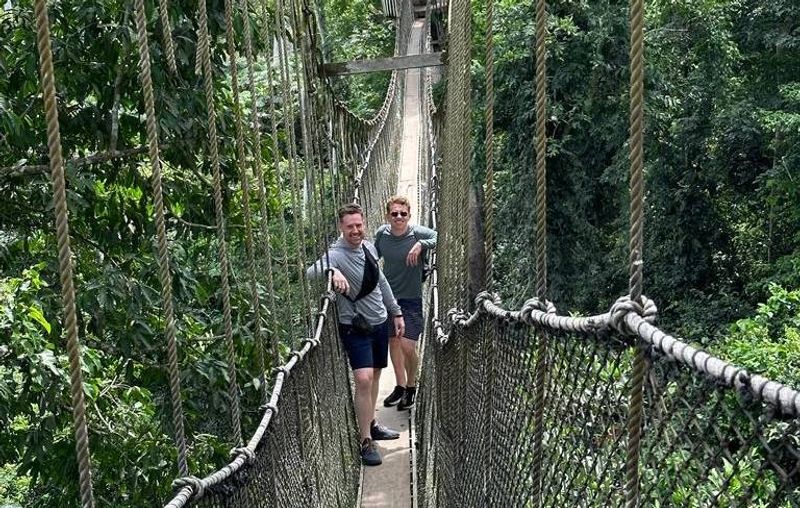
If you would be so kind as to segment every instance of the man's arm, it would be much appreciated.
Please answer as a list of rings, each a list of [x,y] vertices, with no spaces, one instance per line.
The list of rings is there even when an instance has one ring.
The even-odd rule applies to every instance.
[[[436,231],[430,228],[419,225],[415,225],[413,232],[416,237],[417,241],[421,244],[423,248],[428,250],[436,247],[438,235]]]
[[[328,268],[335,268],[333,261],[331,252],[329,251],[307,268],[306,275],[307,279],[312,280],[320,278],[323,276]]]
[[[323,276],[329,267],[333,274],[332,282],[334,291],[346,295],[350,289],[350,285],[346,278],[337,267],[338,258],[333,250],[330,250],[314,263],[307,268],[306,275],[309,280],[317,279]]]
[[[384,304],[387,309],[389,315],[392,319],[394,325],[393,336],[398,337],[404,336],[405,328],[404,319],[402,315],[402,310],[398,304],[394,296],[390,286],[382,271],[379,271],[379,284]]]

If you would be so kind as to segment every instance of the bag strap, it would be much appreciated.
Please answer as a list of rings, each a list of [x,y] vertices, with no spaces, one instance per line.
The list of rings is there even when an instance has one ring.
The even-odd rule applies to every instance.
[[[351,298],[347,295],[342,295],[349,300],[354,303],[372,292],[378,284],[379,276],[379,271],[377,263],[366,245],[362,244],[362,248],[365,257],[364,272],[362,279],[361,288],[355,298]]]
[[[382,256],[380,246],[381,241],[380,241],[388,229],[388,225],[384,224],[378,228],[376,232],[374,244],[380,258],[381,254]]]

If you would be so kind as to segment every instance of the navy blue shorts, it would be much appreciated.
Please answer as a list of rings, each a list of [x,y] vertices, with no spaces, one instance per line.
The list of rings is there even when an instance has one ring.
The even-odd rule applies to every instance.
[[[363,368],[383,368],[387,367],[388,361],[388,345],[389,339],[388,324],[388,320],[381,324],[374,326],[373,332],[368,335],[362,335],[354,333],[351,325],[339,323],[339,334],[347,354],[350,365],[353,370]]]
[[[416,298],[414,299],[398,299],[397,301],[401,308],[404,319],[405,327],[404,337],[413,340],[418,340],[422,333],[424,328],[424,323],[422,305],[422,298]]]

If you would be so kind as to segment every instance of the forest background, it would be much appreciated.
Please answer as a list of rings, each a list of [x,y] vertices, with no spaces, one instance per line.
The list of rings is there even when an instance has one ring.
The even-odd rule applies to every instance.
[[[646,187],[645,294],[657,302],[661,326],[751,370],[800,387],[800,4],[793,0],[654,0],[647,2],[645,50]],[[49,179],[39,165],[47,163],[31,1],[7,2],[0,16],[0,434],[0,503],[33,507],[77,504],[77,467],[74,456]],[[67,167],[91,443],[97,497],[105,506],[144,506],[167,497],[175,470],[155,259],[148,165],[137,151],[128,158]],[[628,60],[628,3],[620,1],[567,0],[548,2],[548,250],[549,297],[562,312],[600,313],[626,291]],[[194,72],[194,1],[170,1],[179,77],[167,72],[155,14],[151,17],[152,51],[164,152],[176,306],[180,320],[181,367],[192,470],[203,473],[221,465],[229,451],[225,390],[227,373],[220,339],[219,272],[209,192],[210,168],[204,160],[204,100]],[[50,5],[63,142],[66,157],[139,149],[145,139],[130,2],[112,0],[89,3],[67,0]],[[497,286],[509,306],[533,295],[533,9],[532,1],[501,0],[495,4],[495,99]],[[326,31],[326,59],[333,61],[389,55],[393,46],[391,25],[373,0],[327,0],[319,14]],[[258,416],[260,377],[253,359],[253,326],[247,284],[240,280],[232,293],[246,430]],[[224,56],[223,2],[210,2],[225,181],[236,182],[230,84]],[[474,1],[473,62],[474,186],[483,181],[483,134],[486,17],[484,2]],[[389,76],[376,74],[339,80],[333,85],[354,111],[368,117],[381,103]],[[268,217],[275,239],[282,238],[278,218],[291,222],[299,216],[285,182],[271,181]],[[233,184],[225,191],[235,272],[243,271],[243,222],[239,192]],[[304,307],[295,294],[280,310],[264,308],[265,328],[282,339],[303,319],[295,311]],[[289,269],[278,287],[290,286],[295,276]],[[274,148],[264,143],[265,160]],[[282,352],[293,346],[284,338]]]

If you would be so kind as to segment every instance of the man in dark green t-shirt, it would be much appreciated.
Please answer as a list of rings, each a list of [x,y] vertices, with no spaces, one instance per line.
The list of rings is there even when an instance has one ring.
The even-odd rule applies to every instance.
[[[386,407],[397,405],[399,411],[411,408],[415,401],[418,357],[416,349],[418,340],[424,328],[424,322],[422,310],[423,252],[436,247],[437,235],[436,231],[423,226],[408,224],[411,217],[409,200],[403,196],[394,196],[387,201],[386,216],[388,224],[380,226],[375,234],[375,245],[379,257],[384,259],[384,273],[404,316],[405,330],[401,336],[391,336],[389,344],[390,357],[395,371],[396,385],[394,391],[383,401]]]

